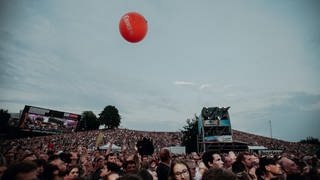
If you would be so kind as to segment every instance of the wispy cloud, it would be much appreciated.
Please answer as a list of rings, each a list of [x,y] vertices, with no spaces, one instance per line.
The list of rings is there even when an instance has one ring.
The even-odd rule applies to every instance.
[[[201,84],[199,88],[201,90],[206,89],[204,88],[208,88],[212,86],[211,84]]]
[[[174,85],[181,86],[192,86],[197,85],[195,83],[186,81],[176,81],[175,80]]]

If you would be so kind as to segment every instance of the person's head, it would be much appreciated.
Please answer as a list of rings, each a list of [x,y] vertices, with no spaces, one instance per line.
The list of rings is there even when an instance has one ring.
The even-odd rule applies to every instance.
[[[241,153],[237,156],[236,162],[237,161],[243,163],[246,169],[251,169],[253,167],[253,163],[254,159],[252,158],[252,154],[248,152],[243,152]]]
[[[37,166],[34,162],[30,161],[25,161],[10,165],[8,168],[4,173],[2,177],[2,180],[37,180]]]
[[[109,171],[118,173],[120,171],[120,167],[116,164],[111,162],[107,162],[106,164],[105,162],[105,166],[107,166],[107,168]]]
[[[148,155],[142,155],[141,157],[141,161],[144,162],[148,162],[149,158],[148,159]]]
[[[246,170],[245,166],[242,162],[238,161],[235,161],[232,165],[232,172],[237,173],[244,172]]]
[[[231,164],[233,164],[236,160],[237,156],[236,155],[233,151],[229,151],[228,154],[228,156],[231,160]]]
[[[188,159],[185,160],[185,161],[188,166],[190,170],[191,176],[192,177],[194,178],[196,174],[196,162],[192,160]]]
[[[40,153],[39,155],[39,159],[44,159],[42,160],[48,161],[48,157],[49,158],[48,154],[44,153]]]
[[[231,167],[233,163],[232,161],[234,161],[228,156],[224,156],[224,161],[223,159],[224,164],[224,168],[227,169]]]
[[[106,157],[107,162],[109,162],[116,163],[117,157],[118,156],[114,153],[109,153]]]
[[[23,161],[27,160],[25,161],[32,161],[38,158],[36,156],[34,153],[27,151],[29,152],[25,153],[22,159]]]
[[[67,175],[72,178],[74,178],[79,177],[82,172],[81,173],[82,169],[80,166],[76,165],[73,165],[68,168],[68,172]]]
[[[191,155],[191,159],[195,161],[197,163],[199,163],[197,162],[201,160],[201,159],[197,152],[192,152]]]
[[[38,176],[42,174],[44,170],[45,164],[46,166],[46,161],[43,159],[36,159],[32,161],[35,162],[37,165],[37,174]]]
[[[163,147],[160,151],[159,156],[160,156],[160,160],[163,162],[169,162],[170,160],[170,151],[168,149],[164,148]]]
[[[191,178],[191,174],[190,170],[188,166],[185,162],[178,160],[173,162],[172,161],[171,166],[169,176],[171,179],[176,180],[190,180]]]
[[[259,164],[260,160],[258,156],[254,154],[252,154],[251,157],[252,161],[252,165],[253,167],[258,168],[259,166]]]
[[[59,155],[52,155],[54,156],[50,156],[48,160],[50,162],[48,163],[56,166],[59,168],[59,174],[64,174],[66,171],[67,170],[66,163],[62,160],[61,159]]]
[[[202,159],[207,168],[222,168],[223,166],[223,162],[220,155],[212,151],[208,151],[203,154]]]
[[[105,179],[108,180],[118,180],[120,176],[119,175],[118,173],[112,172],[106,176]]]
[[[282,157],[279,161],[280,164],[282,168],[285,172],[287,174],[296,174],[300,173],[300,170],[297,164],[292,160],[286,157]]]
[[[51,164],[47,164],[44,168],[43,174],[42,175],[43,179],[47,179],[49,180],[59,178],[60,176],[59,168],[55,165]]]
[[[103,156],[99,156],[94,159],[95,167],[96,169],[100,169],[103,168],[104,164],[104,157]]]
[[[129,174],[129,173],[134,174],[137,172],[137,166],[135,161],[133,160],[129,160],[125,162],[127,163],[124,164],[124,168],[126,173]]]
[[[237,180],[237,176],[231,171],[225,169],[219,168],[211,168],[204,172],[204,173],[202,177],[202,180],[210,180],[214,179],[223,180]]]
[[[137,175],[143,179],[144,180],[153,180],[153,175],[146,169],[142,169],[138,171]]]
[[[273,178],[279,176],[283,174],[280,164],[277,163],[277,159],[269,157],[262,157],[264,158],[260,158],[259,167],[256,172],[257,172],[257,175],[264,177]]]
[[[73,151],[71,152],[70,153],[70,160],[71,160],[70,164],[74,165],[78,164],[79,160],[79,156],[77,152]]]

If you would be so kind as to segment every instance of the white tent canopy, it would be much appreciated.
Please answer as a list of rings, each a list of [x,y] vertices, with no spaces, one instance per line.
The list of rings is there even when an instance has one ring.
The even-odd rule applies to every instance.
[[[248,149],[251,150],[267,150],[267,148],[263,146],[248,146]]]
[[[121,151],[121,147],[114,144],[112,144],[112,146],[111,150],[114,151]],[[109,148],[110,144],[109,141],[108,143],[99,147],[99,149],[105,150]]]

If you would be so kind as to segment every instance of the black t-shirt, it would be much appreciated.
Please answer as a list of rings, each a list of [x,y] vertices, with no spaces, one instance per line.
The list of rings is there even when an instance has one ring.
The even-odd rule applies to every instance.
[[[156,170],[157,174],[158,180],[168,180],[168,179],[170,168],[169,166],[161,162],[160,162]]]

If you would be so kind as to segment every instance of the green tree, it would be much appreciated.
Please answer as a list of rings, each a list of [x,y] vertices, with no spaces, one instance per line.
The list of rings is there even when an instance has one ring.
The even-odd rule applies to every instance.
[[[121,122],[121,118],[119,114],[118,109],[114,106],[109,105],[104,108],[104,109],[99,115],[99,122],[100,120],[101,124],[104,124],[108,129],[112,129],[119,126]]]
[[[300,143],[307,144],[320,144],[319,139],[309,136],[310,137],[308,137],[305,139],[300,141]]]
[[[8,122],[11,116],[10,115],[8,112],[8,110],[0,109],[0,127],[1,131],[5,131],[5,133],[8,129]]]
[[[95,114],[91,111],[84,111],[82,114],[81,119],[77,127],[77,130],[80,131],[91,130],[95,130],[99,128],[100,123],[98,119]]]
[[[183,127],[185,129],[181,131],[183,134],[182,141],[182,145],[186,146],[186,151],[187,153],[196,152],[197,150],[197,146],[198,122],[198,118],[195,114],[195,118],[191,120],[189,119],[186,120],[187,125]]]

